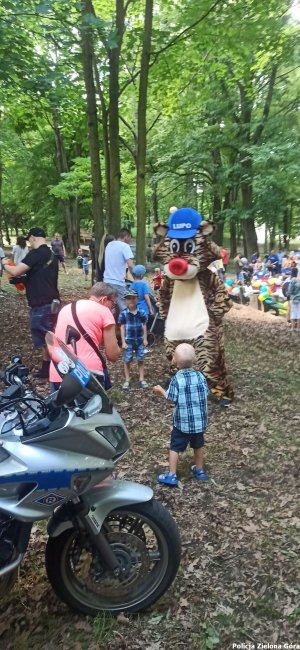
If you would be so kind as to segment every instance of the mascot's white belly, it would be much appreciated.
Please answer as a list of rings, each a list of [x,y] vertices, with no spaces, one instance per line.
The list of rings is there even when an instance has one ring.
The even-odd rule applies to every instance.
[[[197,278],[191,279],[175,280],[173,292],[165,327],[165,335],[168,340],[194,339],[204,334],[208,327],[209,323],[209,317],[200,286]]]

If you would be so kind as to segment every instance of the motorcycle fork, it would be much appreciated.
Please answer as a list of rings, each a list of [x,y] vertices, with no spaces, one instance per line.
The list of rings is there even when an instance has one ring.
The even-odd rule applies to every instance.
[[[97,525],[93,514],[80,509],[76,514],[76,518],[79,524],[81,529],[83,528],[88,531],[89,536],[93,544],[97,549],[107,568],[117,577],[121,574],[121,567],[112,549],[103,532],[99,528],[99,531],[95,532],[95,528]]]

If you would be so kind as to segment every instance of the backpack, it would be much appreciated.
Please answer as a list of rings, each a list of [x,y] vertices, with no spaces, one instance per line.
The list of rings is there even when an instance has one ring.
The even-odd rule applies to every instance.
[[[290,288],[291,280],[289,279],[287,279],[284,283],[282,287],[282,292],[285,298],[290,298],[291,292],[291,286]]]

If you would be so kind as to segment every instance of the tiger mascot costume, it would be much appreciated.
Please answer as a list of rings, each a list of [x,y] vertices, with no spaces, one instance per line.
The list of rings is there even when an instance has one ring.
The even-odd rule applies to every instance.
[[[155,224],[154,233],[162,238],[153,253],[153,258],[164,265],[164,277],[160,292],[160,314],[165,321],[165,341],[167,357],[171,363],[175,348],[179,343],[186,342],[192,344],[196,352],[197,367],[205,376],[212,392],[222,405],[229,404],[233,396],[233,391],[228,381],[224,357],[223,316],[230,309],[231,304],[223,283],[216,274],[207,268],[213,261],[221,258],[221,251],[217,245],[207,240],[207,236],[213,231],[213,224],[204,221],[196,210],[189,208],[183,208],[172,212],[167,224]]]

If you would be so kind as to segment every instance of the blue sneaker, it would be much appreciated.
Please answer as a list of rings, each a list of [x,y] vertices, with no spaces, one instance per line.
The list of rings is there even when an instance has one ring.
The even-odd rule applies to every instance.
[[[208,478],[207,474],[206,474],[204,469],[198,470],[196,469],[196,465],[191,466],[191,470],[193,474],[193,476],[199,480],[204,480]]]
[[[176,474],[170,474],[166,472],[158,476],[157,479],[158,482],[164,484],[171,486],[178,486],[178,482]]]

